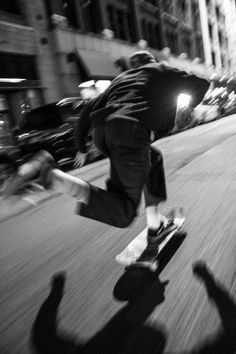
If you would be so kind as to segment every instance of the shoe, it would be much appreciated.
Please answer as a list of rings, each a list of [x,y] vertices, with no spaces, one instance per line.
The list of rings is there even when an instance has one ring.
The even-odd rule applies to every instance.
[[[6,195],[9,196],[17,193],[26,183],[35,178],[39,177],[39,181],[41,185],[45,188],[50,188],[51,182],[51,172],[53,168],[56,168],[56,163],[53,157],[46,151],[43,150],[34,156],[34,158],[19,167],[18,171],[11,184],[6,192]]]
[[[175,223],[171,220],[166,218],[165,220],[164,218],[157,230],[148,229],[147,237],[148,243],[156,243],[160,244],[167,235],[177,227]]]
[[[57,164],[53,157],[47,151],[43,151],[44,154],[42,155],[41,166],[40,170],[39,183],[46,189],[50,189],[52,185],[52,182],[51,173],[53,169],[58,168]]]
[[[177,227],[172,221],[166,220],[162,222],[158,230],[154,230],[148,229],[147,238],[147,245],[145,249],[139,258],[136,260],[136,264],[144,265],[149,265],[153,263],[153,262],[157,262],[156,258],[157,258],[159,250],[159,245],[164,239],[167,235]]]

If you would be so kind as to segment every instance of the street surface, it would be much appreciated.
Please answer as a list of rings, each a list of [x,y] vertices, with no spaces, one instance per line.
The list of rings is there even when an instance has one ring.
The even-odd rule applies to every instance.
[[[113,289],[123,273],[123,268],[115,262],[115,257],[145,226],[143,202],[140,207],[140,215],[128,229],[119,229],[95,222],[75,215],[75,202],[67,196],[38,191],[36,195],[18,200],[4,201],[5,205],[1,204],[0,219],[0,261],[1,276],[0,299],[1,303],[0,346],[0,354],[33,353],[30,344],[30,331],[40,307],[48,295],[50,279],[57,271],[65,271],[67,275],[65,293],[59,310],[61,331],[75,336],[78,340],[89,341],[100,331],[104,332],[103,341],[109,341],[109,332],[102,331],[109,322],[112,328],[113,318],[127,303],[114,300]],[[163,139],[155,143],[163,152],[166,170],[168,193],[168,202],[162,207],[183,206],[187,217],[185,225],[187,236],[159,276],[161,280],[170,280],[165,290],[165,299],[161,304],[155,303],[154,289],[143,296],[143,303],[129,312],[130,323],[139,322],[154,335],[164,331],[166,343],[164,352],[173,353],[181,353],[196,348],[208,338],[213,339],[221,324],[217,311],[207,297],[205,288],[192,274],[192,263],[201,259],[205,261],[215,276],[226,288],[229,293],[236,299],[236,115],[234,115]],[[106,159],[72,173],[103,187],[107,174],[109,165]],[[153,299],[149,301],[149,311],[144,311],[145,295],[147,301],[151,294]],[[149,334],[144,345],[150,346],[152,342]],[[155,346],[150,353],[163,353]],[[127,348],[125,353],[132,353]],[[122,320],[118,326],[122,328]]]

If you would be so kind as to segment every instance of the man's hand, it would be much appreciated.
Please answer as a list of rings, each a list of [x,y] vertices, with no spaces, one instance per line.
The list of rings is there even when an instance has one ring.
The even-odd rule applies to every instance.
[[[87,158],[87,153],[83,153],[78,151],[74,159],[74,165],[73,163],[74,168],[82,167],[85,163]]]

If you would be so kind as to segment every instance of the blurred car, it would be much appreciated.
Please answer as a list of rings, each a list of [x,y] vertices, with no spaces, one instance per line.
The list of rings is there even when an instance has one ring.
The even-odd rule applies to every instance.
[[[236,114],[236,102],[230,102],[225,106],[224,111],[224,116],[235,114]]]
[[[2,112],[0,114],[0,196],[4,191],[10,182],[12,177],[16,171],[18,167],[21,160],[21,152],[14,137],[11,132],[8,126],[7,120],[6,113]]]
[[[229,96],[227,101],[224,106],[224,110],[223,115],[225,116],[233,114],[236,114],[236,94],[233,93],[235,92],[231,92]]]
[[[55,159],[62,169],[67,169],[73,167],[73,160],[77,151],[74,138],[74,132],[76,121],[80,117],[80,113],[86,102],[80,98],[72,97],[55,102],[32,109],[26,112],[19,125],[19,130],[17,133],[17,140],[23,154],[26,155],[33,155],[43,149],[48,151]],[[96,148],[90,139],[88,139],[88,153],[87,164],[102,157],[102,155]]]
[[[206,123],[220,118],[221,116],[221,108],[220,106],[216,104],[214,105],[206,104],[202,103],[195,107],[195,108],[191,114],[192,120],[192,122],[196,125]]]

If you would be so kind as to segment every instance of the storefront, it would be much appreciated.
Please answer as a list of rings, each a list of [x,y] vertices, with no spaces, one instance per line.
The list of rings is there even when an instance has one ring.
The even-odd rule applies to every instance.
[[[16,128],[25,109],[34,108],[42,104],[42,86],[38,78],[36,59],[34,55],[0,52],[0,114],[5,116],[8,120],[8,124],[11,129]]]
[[[20,120],[26,109],[35,108],[39,106],[43,103],[42,93],[43,89],[39,81],[22,79],[17,78],[13,79],[0,78],[0,112],[1,118],[7,119],[7,123],[11,129],[17,128]]]

